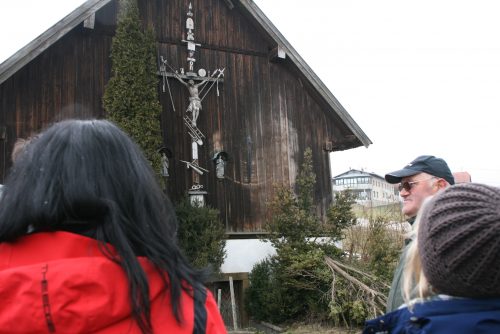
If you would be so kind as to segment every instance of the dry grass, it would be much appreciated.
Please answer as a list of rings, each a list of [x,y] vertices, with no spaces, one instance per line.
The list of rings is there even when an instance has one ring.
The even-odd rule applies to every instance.
[[[289,334],[307,334],[311,333],[320,334],[352,334],[361,332],[361,328],[355,329],[349,329],[333,327],[328,327],[316,325],[300,325],[300,326],[288,328],[284,333]]]
[[[251,321],[250,327],[245,329],[241,331],[229,331],[230,334],[307,334],[311,333],[318,334],[348,334],[361,333],[363,328],[358,328],[350,329],[339,327],[334,327],[333,325],[309,324],[299,323],[291,325],[285,327],[281,327],[275,326],[274,328],[270,327],[264,323],[256,323]]]

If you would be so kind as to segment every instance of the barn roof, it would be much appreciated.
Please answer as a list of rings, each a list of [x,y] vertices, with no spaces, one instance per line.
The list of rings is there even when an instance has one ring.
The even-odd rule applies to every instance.
[[[43,52],[67,33],[105,5],[112,0],[88,0],[54,25],[18,51],[13,55],[0,64],[0,85],[15,73],[26,65],[32,60]]]
[[[276,44],[280,49],[285,51],[286,55],[311,85],[333,110],[364,146],[368,147],[372,142],[352,118],[345,109],[309,66],[266,16],[252,0],[224,0],[231,6],[233,6],[232,1],[241,5],[237,7],[243,8],[247,11],[250,17]],[[19,70],[82,22],[112,0],[88,0],[39,36],[18,51],[2,63],[0,65],[0,85]]]

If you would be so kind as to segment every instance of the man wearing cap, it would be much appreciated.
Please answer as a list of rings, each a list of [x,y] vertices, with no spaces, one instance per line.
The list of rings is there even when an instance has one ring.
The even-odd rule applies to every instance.
[[[412,225],[424,200],[428,197],[433,195],[442,189],[454,184],[454,178],[447,164],[443,159],[428,155],[424,155],[418,157],[401,169],[385,175],[385,179],[388,183],[395,184],[399,183],[399,189],[403,202],[402,213],[408,217],[408,222]],[[401,290],[401,279],[405,261],[404,262],[407,247],[405,247],[400,258],[398,265],[395,271],[387,303],[387,312],[393,311],[404,303]],[[408,240],[407,245],[412,241]]]

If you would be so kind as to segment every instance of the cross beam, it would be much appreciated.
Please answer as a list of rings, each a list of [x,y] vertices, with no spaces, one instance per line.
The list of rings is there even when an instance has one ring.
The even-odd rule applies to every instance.
[[[170,72],[164,72],[158,71],[157,74],[159,76],[173,77],[174,78],[179,77],[183,79],[198,81],[204,81],[202,80],[209,81],[215,81],[224,82],[224,79],[220,77],[209,77],[195,76]]]

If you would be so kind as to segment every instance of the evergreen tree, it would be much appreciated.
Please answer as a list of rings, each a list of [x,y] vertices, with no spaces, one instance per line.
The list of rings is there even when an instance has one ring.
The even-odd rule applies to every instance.
[[[307,148],[304,153],[304,161],[296,181],[297,196],[290,187],[282,186],[275,186],[276,193],[270,204],[271,218],[266,225],[266,229],[269,233],[268,238],[279,253],[281,249],[291,247],[296,249],[301,248],[308,248],[312,241],[311,237],[315,237],[319,235],[320,223],[319,219],[314,213],[315,209],[313,201],[314,200],[313,193],[316,181],[316,177],[312,169],[312,152],[310,148]]]
[[[307,212],[312,215],[314,210],[314,189],[316,182],[316,176],[313,170],[312,150],[310,148],[306,148],[304,152],[304,161],[302,165],[300,170],[299,175],[296,181],[297,187],[297,194],[299,207]]]
[[[326,234],[330,237],[335,241],[340,240],[344,238],[343,231],[347,228],[353,226],[356,222],[356,216],[352,208],[355,201],[355,196],[352,192],[348,190],[344,190],[335,194],[334,204],[329,208],[327,212],[328,222],[326,228]]]
[[[354,312],[354,307],[359,304],[353,304],[352,299],[340,298],[348,292],[346,287],[332,291],[332,273],[325,261],[325,255],[339,260],[342,256],[342,252],[335,244],[342,236],[343,229],[355,223],[355,217],[351,207],[354,199],[350,193],[343,193],[336,196],[334,204],[327,212],[328,222],[322,223],[316,212],[314,201],[314,192],[316,177],[313,171],[312,151],[308,148],[304,152],[304,159],[296,181],[296,193],[289,187],[283,185],[275,187],[275,195],[270,204],[270,218],[266,225],[266,229],[269,234],[267,238],[276,249],[276,254],[255,266],[250,275],[250,286],[247,291],[247,306],[249,311],[256,319],[277,322],[293,321],[311,319],[322,321],[343,317],[349,321],[358,321],[360,312]],[[349,285],[337,276],[337,280]],[[342,303],[332,303],[341,299]],[[335,312],[331,311],[333,307],[337,308]],[[317,237],[328,237],[322,240]]]
[[[296,193],[289,187],[283,185],[275,187],[275,195],[270,204],[271,218],[266,225],[266,229],[269,233],[267,238],[276,249],[277,254],[255,267],[251,274],[251,284],[247,294],[252,300],[248,302],[249,311],[258,318],[278,322],[302,318],[313,317],[319,319],[326,319],[328,315],[328,300],[327,295],[331,283],[329,270],[324,261],[325,249],[331,250],[336,247],[327,247],[316,242],[316,238],[322,234],[322,225],[316,213],[314,202],[314,190],[316,179],[313,169],[312,151],[308,147],[304,152],[304,159],[296,181]],[[274,291],[263,291],[267,287],[272,287]],[[259,310],[267,310],[268,316]],[[265,275],[266,270],[270,275]]]
[[[103,105],[109,119],[114,122],[132,137],[139,145],[152,165],[155,171],[160,172],[161,157],[158,150],[163,144],[160,125],[161,106],[158,99],[156,68],[156,48],[154,34],[150,29],[143,31],[138,9],[137,0],[119,0],[120,6],[116,31],[112,44],[111,56],[112,62],[112,76],[106,87],[103,99]]]

